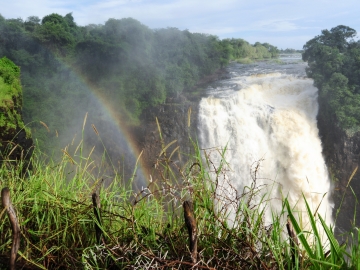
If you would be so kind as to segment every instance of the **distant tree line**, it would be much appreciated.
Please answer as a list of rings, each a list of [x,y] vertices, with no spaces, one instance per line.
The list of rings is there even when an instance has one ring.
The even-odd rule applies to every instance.
[[[177,96],[187,89],[191,89],[201,78],[225,66],[231,61],[239,58],[264,59],[278,56],[277,48],[267,43],[252,45],[241,39],[229,39],[221,40],[216,36],[198,33],[191,33],[187,30],[181,31],[177,28],[151,29],[132,18],[106,20],[105,24],[78,26],[70,12],[64,16],[57,14],[50,14],[41,19],[36,16],[32,16],[26,19],[6,19],[0,15],[0,57],[6,56],[21,67],[21,77],[24,95],[24,117],[26,122],[41,120],[47,123],[50,129],[60,131],[73,124],[75,117],[94,110],[93,102],[86,85],[91,85],[92,90],[103,97],[118,117],[128,124],[138,124],[142,113],[145,108],[165,102],[167,97]],[[34,133],[39,141],[45,141],[49,134],[44,131]],[[36,122],[32,127],[42,127]]]
[[[226,55],[225,59],[228,60],[223,64],[227,64],[229,60],[235,60],[243,58],[248,58],[258,60],[274,58],[278,57],[279,51],[276,47],[268,43],[263,43],[257,42],[253,45],[246,41],[242,39],[237,39],[231,38],[233,39],[222,39],[221,44],[222,48]]]
[[[326,117],[337,120],[342,127],[346,129],[359,126],[360,122],[360,41],[353,40],[356,35],[356,31],[348,26],[340,25],[329,30],[323,30],[321,34],[308,41],[304,46],[303,60],[308,62],[307,75],[314,80],[314,84],[319,90],[319,96],[320,112]]]
[[[297,53],[301,53],[304,51],[302,50],[298,50],[290,48],[286,48],[288,49],[280,49],[279,52],[280,54],[284,53],[289,54]]]

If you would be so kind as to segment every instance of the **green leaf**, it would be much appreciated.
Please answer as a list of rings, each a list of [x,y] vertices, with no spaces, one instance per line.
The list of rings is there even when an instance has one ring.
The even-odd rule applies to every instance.
[[[320,267],[317,261],[315,261],[316,259],[316,257],[312,251],[312,250],[305,237],[304,234],[299,225],[293,214],[288,201],[289,200],[285,199],[285,205],[287,209],[289,217],[291,221],[297,235],[297,236],[304,247],[308,255],[312,260],[314,263],[315,269],[320,269]]]

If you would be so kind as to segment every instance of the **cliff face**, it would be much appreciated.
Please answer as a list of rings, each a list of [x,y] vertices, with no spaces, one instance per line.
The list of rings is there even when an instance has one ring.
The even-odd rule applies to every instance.
[[[319,113],[318,120],[318,126],[323,145],[323,152],[332,182],[333,186],[334,216],[338,215],[336,221],[338,232],[347,231],[354,225],[359,226],[360,222],[358,218],[353,225],[354,211],[359,218],[360,210],[357,200],[360,199],[360,175],[359,171],[353,176],[350,182],[349,181],[354,171],[360,163],[360,132],[355,132],[351,133],[340,128],[335,119],[326,119]],[[341,205],[340,212],[336,213]],[[357,197],[355,199],[353,191]]]
[[[216,81],[229,78],[229,73],[227,69],[220,69],[213,74],[203,78],[197,85],[175,98],[169,98],[165,104],[161,104],[153,108],[149,108],[143,112],[140,126],[132,129],[131,132],[132,136],[135,137],[140,151],[143,150],[142,158],[142,162],[148,173],[155,177],[162,177],[159,173],[159,166],[157,166],[158,161],[164,161],[165,157],[164,155],[159,156],[164,146],[173,143],[166,150],[168,158],[174,149],[179,146],[179,148],[171,158],[170,164],[174,172],[178,171],[189,159],[189,155],[194,154],[195,149],[193,144],[197,142],[198,122],[198,112],[199,102],[206,92],[208,84]],[[161,136],[160,138],[159,127],[161,131]],[[156,119],[158,118],[159,128]]]
[[[161,155],[162,149],[175,140],[166,150],[167,158],[178,145],[180,149],[174,153],[170,160],[171,167],[175,172],[185,164],[189,158],[189,154],[194,154],[194,149],[192,140],[196,142],[197,120],[197,102],[192,102],[182,97],[166,104],[160,105],[155,108],[148,109],[140,127],[135,128],[131,133],[136,137],[141,150],[143,150],[142,158],[143,164],[149,174],[153,177],[162,177],[159,173],[159,166],[157,166],[158,161],[164,161],[165,156]],[[159,127],[161,131],[161,138],[160,136]],[[157,117],[159,125],[156,122]]]
[[[4,57],[5,58],[0,59],[0,165],[5,161],[12,165],[15,162],[20,160],[29,161],[33,148],[33,142],[31,138],[30,130],[25,127],[22,118],[22,91],[20,83],[20,69],[8,59]],[[29,165],[27,162],[25,166]]]

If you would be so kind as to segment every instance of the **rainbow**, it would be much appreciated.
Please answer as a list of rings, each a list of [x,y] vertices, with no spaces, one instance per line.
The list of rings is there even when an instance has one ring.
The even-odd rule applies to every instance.
[[[56,60],[70,72],[76,78],[78,83],[86,89],[87,89],[90,98],[91,98],[97,103],[98,107],[102,109],[102,112],[106,118],[114,124],[118,136],[122,142],[126,141],[125,142],[127,152],[131,155],[132,159],[134,159],[130,161],[137,164],[136,171],[136,176],[134,181],[137,181],[133,184],[139,188],[146,187],[149,183],[148,178],[144,175],[148,175],[146,168],[141,161],[140,157],[141,153],[138,149],[136,144],[127,130],[123,126],[118,116],[119,112],[114,110],[110,105],[106,98],[101,91],[87,82],[86,78],[59,57],[56,56],[56,54],[52,53]],[[121,143],[119,140],[119,144]],[[101,131],[100,134],[101,137]]]

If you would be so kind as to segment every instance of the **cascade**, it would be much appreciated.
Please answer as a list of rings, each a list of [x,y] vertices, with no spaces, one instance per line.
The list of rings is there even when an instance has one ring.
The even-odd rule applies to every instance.
[[[317,212],[331,225],[332,206],[330,198],[330,182],[326,166],[322,154],[322,147],[318,132],[316,117],[318,112],[317,91],[312,80],[283,72],[260,74],[254,72],[245,76],[238,74],[223,85],[217,87],[209,92],[208,96],[202,99],[199,106],[199,132],[200,146],[206,153],[215,168],[220,165],[221,157],[220,153],[224,151],[224,158],[228,165],[228,170],[217,177],[216,181],[221,181],[218,197],[221,204],[225,205],[229,212],[229,220],[234,217],[233,202],[253,184],[261,191],[252,199],[257,203],[266,201],[265,219],[271,223],[271,213],[281,211],[284,197],[288,198],[290,204],[299,215],[304,227],[309,226],[309,220],[307,220],[306,207],[303,197],[305,197],[313,213]]]

